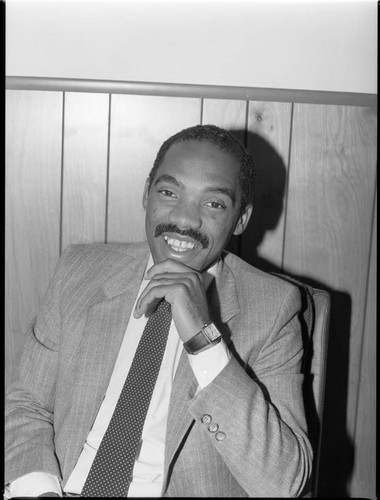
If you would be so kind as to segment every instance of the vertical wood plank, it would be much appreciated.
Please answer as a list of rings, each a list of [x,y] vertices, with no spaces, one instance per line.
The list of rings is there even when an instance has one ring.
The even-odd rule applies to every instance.
[[[11,373],[15,365],[22,347],[27,326],[36,314],[53,272],[59,255],[61,155],[62,111],[62,92],[13,91],[9,89],[6,94],[6,176],[5,271],[5,380],[7,385],[11,378]]]
[[[141,241],[145,239],[145,222],[142,198],[144,185],[159,148],[168,137],[186,127],[198,124],[200,120],[200,99],[125,95],[112,95],[112,102],[110,144],[109,200],[108,208],[107,241],[112,242],[124,242]]]
[[[62,221],[62,250],[70,243],[85,242],[104,242],[105,236],[107,176],[109,98],[108,94],[66,93],[65,100],[63,192]]]
[[[286,184],[288,165],[292,104],[290,103],[249,102],[247,137],[247,145],[255,160],[257,170],[256,185],[254,200],[254,209],[251,222],[247,230],[242,236],[242,243],[241,256],[247,261],[266,271],[281,270],[282,264],[285,210],[286,204]]]
[[[202,113],[202,124],[212,124],[226,129],[236,135],[243,144],[245,143],[246,129],[246,123],[247,101],[241,101],[217,99],[204,99]],[[232,237],[227,247],[228,250],[240,256],[241,244],[241,236],[232,236]]]
[[[354,441],[355,447],[355,462],[350,487],[350,498],[358,497],[376,499],[376,428],[377,424],[376,413],[376,339],[376,295],[377,259],[377,215],[375,203],[375,215],[373,227],[367,298],[365,317],[365,323],[361,361],[360,378],[357,405],[357,416]]]
[[[370,247],[371,224],[375,179],[376,153],[376,116],[369,108],[296,104],[294,111],[294,116],[284,259],[285,269],[329,289],[332,295],[329,353],[325,407],[324,435],[321,479],[342,484],[349,476],[354,454],[352,443],[357,406],[357,399],[366,291],[366,280]],[[333,477],[328,473],[336,462],[342,465]],[[330,495],[334,485],[326,484],[326,493]]]
[[[210,99],[204,99],[202,113],[202,124],[212,124],[226,129],[232,132],[244,143],[245,139],[246,119],[247,102],[238,100]]]
[[[337,484],[343,471],[345,480],[351,471],[350,459],[338,435],[346,433],[353,459],[353,472],[350,488],[350,495],[374,498],[375,484],[375,349],[375,307],[376,239],[370,237],[376,161],[376,116],[366,108],[298,104],[294,106],[290,166],[288,165],[291,116],[291,104],[250,102],[248,116],[247,143],[262,170],[252,224],[242,238],[242,258],[269,271],[273,265],[331,291],[333,298],[330,337],[333,342],[329,358],[325,420],[327,459],[324,477],[330,482],[332,469]],[[6,140],[5,351],[7,363],[5,369],[6,385],[22,346],[25,328],[37,312],[59,255],[59,238],[63,95],[58,92],[7,91]],[[145,239],[144,218],[141,200],[144,183],[162,141],[182,128],[201,122],[239,130],[242,138],[246,116],[246,102],[240,101],[204,100],[202,119],[200,99],[115,95],[112,99],[107,241],[134,241]],[[63,189],[62,246],[79,241],[103,241],[105,234],[107,189],[108,94],[66,94]],[[287,201],[284,179],[288,170],[288,197]],[[369,283],[365,280],[370,256]],[[332,493],[331,482],[325,486],[327,493]]]

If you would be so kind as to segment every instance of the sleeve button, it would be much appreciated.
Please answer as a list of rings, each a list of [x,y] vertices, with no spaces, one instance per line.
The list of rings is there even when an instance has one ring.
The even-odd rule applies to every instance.
[[[206,414],[201,418],[201,422],[206,425],[211,423],[212,419],[210,415]]]
[[[211,423],[208,428],[209,431],[213,433],[217,431],[218,431],[219,427],[217,423]]]
[[[226,434],[223,432],[220,431],[216,433],[215,437],[217,441],[221,441],[225,439],[226,438]]]

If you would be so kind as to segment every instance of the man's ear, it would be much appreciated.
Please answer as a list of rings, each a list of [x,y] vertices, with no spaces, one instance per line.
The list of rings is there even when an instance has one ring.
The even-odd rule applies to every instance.
[[[233,233],[234,235],[238,235],[242,234],[245,230],[247,226],[251,216],[253,208],[252,204],[249,204],[241,215],[240,215],[234,231]]]
[[[150,181],[149,176],[146,180],[144,188],[142,201],[143,207],[146,210],[147,205],[148,201],[149,189]]]

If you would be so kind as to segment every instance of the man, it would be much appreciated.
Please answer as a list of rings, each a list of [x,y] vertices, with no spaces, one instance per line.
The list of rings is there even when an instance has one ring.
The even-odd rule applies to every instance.
[[[307,438],[302,398],[302,342],[298,318],[301,303],[297,289],[288,283],[256,269],[223,250],[232,234],[242,234],[252,213],[253,161],[246,149],[228,131],[209,125],[187,128],[167,140],[160,149],[144,189],[147,244],[72,245],[64,252],[33,328],[29,332],[18,380],[8,394],[6,430],[6,478],[9,496],[40,495],[49,492],[94,496],[163,496],[299,496],[311,472],[311,448]],[[136,378],[141,388],[125,402],[123,393],[134,368],[146,326],[168,304],[170,330],[153,392],[137,438],[125,437],[137,417],[127,417],[141,407],[151,366],[138,368]],[[128,454],[135,438],[130,474],[121,457]],[[159,344],[156,337],[149,344]]]

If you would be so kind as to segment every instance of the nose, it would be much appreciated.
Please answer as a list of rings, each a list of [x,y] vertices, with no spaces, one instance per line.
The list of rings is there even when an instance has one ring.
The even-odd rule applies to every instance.
[[[169,218],[170,222],[177,225],[181,229],[198,229],[201,227],[202,223],[201,215],[198,208],[197,204],[189,201],[181,200],[173,209],[170,214]]]

